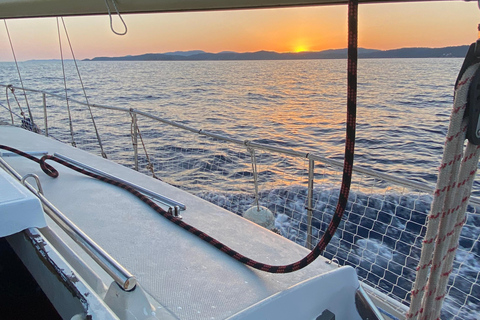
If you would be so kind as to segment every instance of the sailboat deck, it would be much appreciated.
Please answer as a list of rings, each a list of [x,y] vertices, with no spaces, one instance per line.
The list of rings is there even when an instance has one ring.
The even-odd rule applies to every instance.
[[[122,189],[88,177],[55,163],[50,162],[61,174],[56,180],[43,173],[38,164],[21,157],[5,157],[6,161],[22,175],[33,173],[39,176],[46,197],[61,211],[99,245],[135,276],[145,291],[177,317],[184,319],[211,318],[226,318],[258,302],[311,278],[338,268],[321,257],[305,269],[289,274],[271,274],[252,269],[238,262],[165,219],[135,197]],[[186,205],[187,209],[181,212],[183,220],[249,257],[269,264],[280,265],[292,263],[304,257],[308,250],[236,215],[165,183],[154,179],[112,162],[33,133],[11,126],[0,126],[2,143],[24,151],[42,151],[67,155],[75,160],[149,189]],[[48,219],[49,228],[61,234],[55,223]]]

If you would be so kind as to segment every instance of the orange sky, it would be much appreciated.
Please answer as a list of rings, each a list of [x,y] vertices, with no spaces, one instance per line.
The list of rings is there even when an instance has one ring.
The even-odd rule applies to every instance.
[[[129,30],[127,36],[116,36],[110,30],[108,16],[84,17],[69,17],[65,20],[77,59],[91,58],[98,56],[115,56],[197,49],[213,52],[228,51],[242,52],[264,50],[283,52],[306,50],[314,51],[346,47],[346,6],[321,7],[205,12],[132,15],[123,15]],[[477,38],[477,25],[480,21],[480,11],[475,2],[458,2],[445,2],[396,4],[374,4],[360,5],[359,14],[359,46],[366,48],[383,49],[420,46],[437,47],[469,44]],[[23,19],[7,21],[18,60],[59,58],[58,40],[55,17],[40,19]],[[0,26],[0,61],[11,61],[12,57],[3,22]]]

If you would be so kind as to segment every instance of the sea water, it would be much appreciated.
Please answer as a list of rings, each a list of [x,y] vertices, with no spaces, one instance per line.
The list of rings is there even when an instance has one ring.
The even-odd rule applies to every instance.
[[[343,160],[345,136],[346,84],[346,60],[296,60],[292,61],[209,61],[151,62],[79,62],[79,66],[90,102],[147,111],[164,118],[238,139],[254,141],[285,148],[307,150],[334,160]],[[446,58],[442,59],[367,59],[359,61],[358,76],[358,101],[355,164],[434,187],[441,158],[453,100],[453,87],[463,59]],[[386,292],[405,294],[411,289],[411,281],[401,285],[402,279],[414,276],[395,266],[410,262],[403,257],[413,255],[411,246],[398,246],[395,238],[402,237],[404,243],[419,241],[415,237],[400,233],[394,234],[372,233],[367,220],[351,214],[344,228],[365,228],[365,239],[351,239],[349,245],[355,245],[357,249],[367,248],[378,253],[377,257],[366,257],[362,260],[354,255],[336,256],[344,263],[361,265],[375,277],[384,277],[399,287],[385,288]],[[480,317],[479,305],[480,287],[475,282],[480,277],[480,215],[469,215],[466,228],[469,238],[477,241],[462,241],[463,253],[457,256],[456,265],[462,264],[461,275],[457,276],[442,318],[476,319]],[[408,197],[393,194],[386,198],[354,192],[355,204],[350,204],[349,211],[362,211],[363,216],[373,215],[370,220],[402,225],[406,215],[411,222],[402,226],[408,228],[424,225],[425,215],[412,215],[412,208],[421,213],[428,213],[431,197],[425,195],[420,203],[414,196]],[[63,95],[64,84],[61,62],[20,62],[20,68],[25,87],[45,90]],[[291,183],[286,187],[278,174],[272,171],[270,179],[282,186],[261,193],[260,197],[268,198],[272,205],[285,194],[294,194],[293,206],[304,207],[307,188]],[[204,193],[203,197],[220,205],[227,200],[236,204],[240,212],[251,205],[231,191],[237,182],[232,179],[212,179],[212,184],[218,183],[215,189],[226,191]],[[320,212],[334,209],[336,200],[331,195],[339,192],[337,188],[317,188],[313,198]],[[81,100],[82,94],[73,63],[67,62],[66,74],[70,97]],[[19,85],[16,69],[12,63],[0,63],[0,83]],[[305,238],[291,233],[287,216],[278,213],[276,224],[284,235],[304,245]],[[200,149],[191,148],[188,152],[199,161],[205,160]],[[473,196],[480,196],[480,184],[476,181]],[[400,203],[403,211],[389,206]],[[348,240],[336,238],[338,246]],[[227,150],[216,157],[227,158]],[[456,292],[460,290],[468,292],[470,297]],[[189,191],[199,194],[199,190],[190,187]],[[375,274],[376,265],[383,268]],[[359,275],[368,280],[370,274]],[[459,308],[463,303],[469,308]],[[313,226],[321,231],[322,226]],[[0,103],[5,106],[5,98]]]

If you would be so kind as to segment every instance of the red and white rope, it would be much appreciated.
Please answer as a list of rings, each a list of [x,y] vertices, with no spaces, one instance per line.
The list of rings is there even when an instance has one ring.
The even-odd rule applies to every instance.
[[[468,142],[464,152],[465,135],[468,121],[464,116],[467,104],[470,84],[480,64],[475,64],[465,71],[455,90],[454,106],[451,114],[450,123],[445,143],[443,158],[439,170],[439,174],[431,208],[416,277],[412,292],[410,309],[407,315],[407,319],[433,320],[440,319],[441,306],[445,297],[448,279],[453,267],[453,263],[462,227],[466,220],[465,213],[472,187],[480,154],[479,147]]]

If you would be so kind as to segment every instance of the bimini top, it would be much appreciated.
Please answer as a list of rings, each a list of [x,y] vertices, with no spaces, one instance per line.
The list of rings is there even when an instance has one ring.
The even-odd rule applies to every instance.
[[[208,10],[243,9],[266,8],[294,6],[324,5],[337,4],[346,4],[348,0],[230,0],[226,1],[222,0],[105,0],[84,0],[80,1],[76,0],[0,0],[0,19],[61,16],[80,15],[89,15],[108,14],[107,2],[113,13],[115,5],[120,13],[138,13],[161,12],[187,11]],[[359,0],[359,2],[413,2],[418,0]],[[419,0],[421,1],[431,1],[433,0]]]

